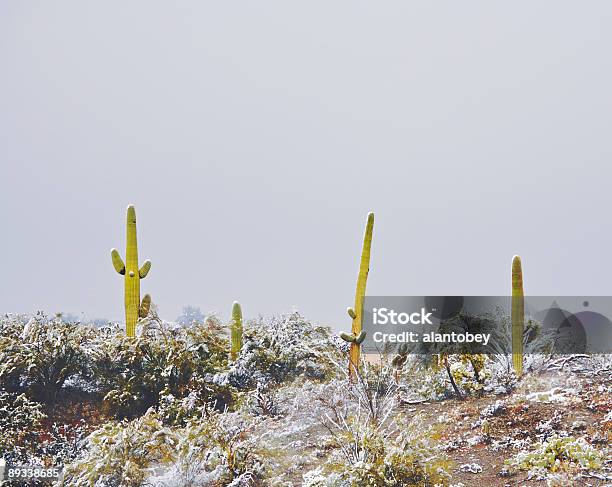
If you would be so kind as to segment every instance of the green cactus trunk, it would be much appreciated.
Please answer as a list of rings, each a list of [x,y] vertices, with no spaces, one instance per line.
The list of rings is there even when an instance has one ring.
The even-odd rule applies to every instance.
[[[146,277],[151,267],[151,262],[147,260],[139,270],[138,263],[137,237],[136,222],[136,215],[134,206],[130,205],[127,209],[127,230],[126,263],[124,263],[116,249],[111,249],[111,255],[114,268],[120,274],[125,276],[125,288],[124,292],[126,323],[126,334],[131,337],[135,336],[136,325],[139,316],[148,314],[150,303],[150,296],[146,294],[141,305],[140,298],[140,280]]]
[[[514,256],[512,263],[512,297],[511,310],[512,332],[512,353],[513,365],[517,376],[521,376],[523,372],[523,343],[525,315],[524,310],[524,300],[523,281],[521,260],[519,256]]]
[[[366,290],[366,286],[369,270],[371,247],[373,233],[374,217],[374,213],[369,213],[368,215],[363,244],[359,271],[356,288],[354,308],[348,310],[349,314],[352,318],[352,335],[355,339],[351,341],[349,356],[349,379],[354,381],[359,367],[361,343],[366,336],[362,329],[363,321],[363,307]]]
[[[235,361],[242,347],[243,341],[243,335],[242,312],[240,302],[234,301],[232,309],[232,319],[230,327],[231,331],[231,343],[230,360]]]

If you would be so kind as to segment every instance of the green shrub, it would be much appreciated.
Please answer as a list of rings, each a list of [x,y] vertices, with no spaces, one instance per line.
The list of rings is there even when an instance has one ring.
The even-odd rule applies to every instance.
[[[17,332],[19,322],[14,320],[10,325],[4,324],[3,329],[10,331],[3,336],[0,351],[0,384],[7,389],[28,392],[30,396],[41,402],[54,402],[62,388],[68,379],[83,374],[87,367],[87,358],[84,351],[87,343],[94,338],[95,332],[92,328],[76,323],[63,322],[59,317],[49,320],[44,314],[38,314],[23,325],[21,330]]]
[[[223,339],[220,326],[215,322],[209,321],[201,324],[196,324],[188,329],[180,328],[173,329],[165,328],[160,322],[158,327],[144,330],[142,335],[136,338],[126,337],[118,328],[101,330],[96,343],[90,348],[91,363],[91,376],[97,383],[109,412],[120,417],[133,417],[142,413],[152,406],[159,405],[160,393],[171,394],[179,399],[197,389],[206,400],[218,402],[219,408],[233,402],[230,388],[218,386],[207,381],[208,376],[225,366],[227,362],[227,340]]]
[[[66,478],[70,485],[77,487],[99,485],[130,487],[141,486],[146,477],[151,473],[150,468],[160,463],[172,461],[178,444],[178,436],[169,428],[165,427],[154,411],[149,411],[143,416],[130,422],[114,422],[106,423],[87,438],[85,455],[68,466],[66,470]]]
[[[546,478],[549,473],[562,472],[575,472],[581,470],[598,470],[602,468],[606,456],[581,438],[553,436],[543,443],[537,443],[531,451],[523,451],[507,462],[512,468],[529,471],[530,477],[541,478]]]
[[[336,477],[339,485],[389,487],[437,485],[449,485],[449,463],[439,452],[430,439],[427,432],[418,427],[417,422],[413,422],[405,427],[396,437],[385,435],[385,431],[371,424],[356,425],[360,418],[351,415],[347,422],[348,427],[343,434],[335,434],[333,445],[340,451],[323,468],[323,472]]]
[[[336,373],[333,360],[340,360],[341,356],[334,342],[329,328],[312,324],[298,313],[248,322],[245,327],[242,348],[236,360],[228,371],[217,375],[214,380],[217,384],[229,385],[241,390],[255,389],[258,383],[268,384],[270,382],[278,384],[302,377],[314,380],[325,380],[330,378]]]
[[[13,453],[17,449],[21,447],[27,448],[36,445],[37,441],[36,431],[40,426],[40,422],[46,416],[42,411],[42,405],[38,403],[28,400],[25,394],[21,394],[9,393],[0,389],[0,458],[5,454]]]
[[[337,480],[330,486],[399,486],[446,485],[450,477],[447,471],[449,464],[432,442],[430,430],[423,427],[424,421],[418,416],[408,423],[397,409],[398,386],[395,380],[395,368],[390,364],[384,362],[379,365],[363,364],[354,382],[347,379],[339,383],[341,395],[337,397],[320,399],[327,407],[327,411],[321,421],[329,434],[326,443],[332,450],[332,454],[320,471]],[[316,471],[308,480],[314,485],[321,481]]]
[[[144,485],[215,485],[222,486],[229,485],[234,479],[251,480],[262,476],[263,467],[254,449],[255,444],[249,433],[254,424],[251,418],[245,417],[238,413],[222,413],[203,408],[181,428],[165,426],[160,415],[152,409],[136,420],[106,423],[87,438],[81,457],[66,467],[67,485],[78,487],[101,485],[112,487],[134,487]]]

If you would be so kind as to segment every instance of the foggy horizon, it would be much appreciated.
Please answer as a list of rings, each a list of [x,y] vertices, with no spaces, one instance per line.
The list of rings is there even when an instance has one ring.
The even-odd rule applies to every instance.
[[[610,295],[612,233],[608,224],[612,116],[611,3],[556,2],[496,4],[480,1],[458,4],[359,4],[314,2],[301,6],[272,1],[261,4],[161,3],[6,2],[0,6],[0,202],[3,233],[0,313],[63,312],[123,322],[123,281],[111,264],[110,249],[116,247],[125,258],[125,208],[134,203],[137,214],[139,261],[152,260],[151,273],[141,282],[141,294],[150,293],[163,318],[173,321],[187,304],[228,319],[233,300],[241,301],[245,319],[297,311],[313,320],[340,329],[351,325],[345,309],[352,306],[367,212],[376,213],[367,295],[503,295],[510,292],[510,261],[516,253],[522,257],[526,295]]]

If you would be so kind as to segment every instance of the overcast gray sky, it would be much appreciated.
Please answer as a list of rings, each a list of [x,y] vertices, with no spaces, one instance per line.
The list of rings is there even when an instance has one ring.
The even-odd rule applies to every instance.
[[[109,248],[118,247],[125,254],[125,207],[136,204],[140,257],[152,259],[153,267],[143,284],[166,318],[174,319],[186,303],[227,316],[234,298],[241,301],[246,316],[287,312],[295,307],[314,320],[340,328],[349,325],[345,307],[352,304],[364,223],[369,209],[376,213],[368,294],[379,295],[505,294],[509,291],[511,255],[518,253],[523,259],[527,294],[610,294],[612,290],[612,196],[610,192],[612,143],[612,3],[606,1],[432,2],[278,1],[248,2],[0,2],[0,203],[1,229],[0,312],[65,311],[122,320],[123,282],[110,265]]]

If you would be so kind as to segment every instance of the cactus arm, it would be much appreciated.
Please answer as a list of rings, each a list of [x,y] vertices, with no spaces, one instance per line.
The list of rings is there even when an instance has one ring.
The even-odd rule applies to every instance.
[[[350,334],[345,332],[341,332],[340,334],[340,338],[345,341],[350,343],[354,343],[356,339],[355,335],[354,334]]]
[[[232,308],[232,319],[230,327],[231,331],[231,342],[230,357],[232,361],[236,360],[240,351],[242,347],[243,336],[242,313],[241,306],[238,301],[234,301]]]
[[[140,305],[139,310],[139,317],[141,318],[145,318],[149,315],[151,303],[151,297],[149,294],[145,294]]]
[[[513,365],[517,376],[522,375],[523,369],[523,347],[524,325],[525,318],[524,309],[524,300],[523,281],[521,260],[519,256],[514,256],[512,263],[512,297],[511,310],[512,332],[512,353]]]
[[[366,337],[366,333],[365,330],[362,330],[360,334],[355,337],[355,342],[358,346],[359,345],[364,341]]]
[[[374,220],[374,215],[371,211],[368,215],[364,237],[359,271],[355,296],[355,304],[353,310],[354,315],[352,323],[352,333],[355,337],[359,337],[362,331],[363,317],[363,305],[365,296],[367,279],[369,271],[369,267]],[[351,345],[349,355],[349,379],[354,380],[360,359],[360,344],[355,341]]]
[[[126,271],[125,265],[117,249],[113,248],[112,250],[111,248],[111,257],[114,269],[121,275],[125,275],[125,271]]]
[[[146,260],[143,264],[141,268],[139,270],[139,278],[144,279],[147,275],[150,270],[151,266],[151,262],[150,260]]]

